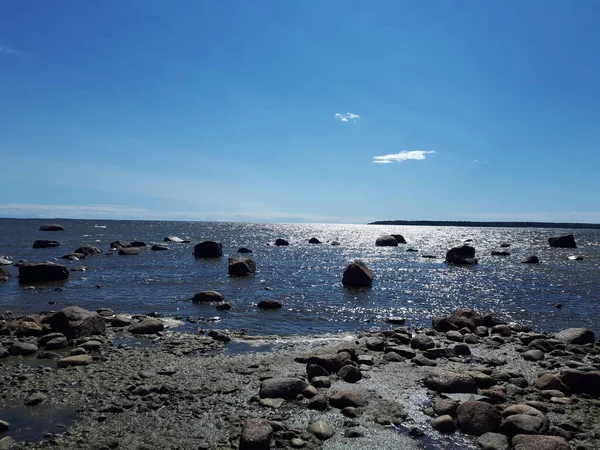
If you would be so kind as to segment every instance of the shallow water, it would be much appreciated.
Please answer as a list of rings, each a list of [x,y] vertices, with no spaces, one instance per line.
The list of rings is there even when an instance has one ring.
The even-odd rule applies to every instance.
[[[600,230],[578,230],[497,228],[297,224],[59,220],[67,229],[63,232],[39,232],[39,226],[48,220],[0,219],[0,255],[35,262],[55,260],[71,268],[86,266],[86,272],[72,272],[68,282],[35,286],[33,290],[13,279],[0,284],[0,309],[22,314],[60,308],[72,304],[91,309],[104,307],[131,314],[157,312],[164,316],[183,317],[186,330],[224,328],[262,335],[274,334],[285,335],[332,333],[389,327],[385,319],[391,316],[405,316],[408,326],[430,325],[431,316],[449,313],[458,307],[467,306],[503,315],[509,320],[532,325],[535,329],[551,331],[571,326],[587,326],[600,333]],[[111,241],[118,240],[158,243],[168,234],[190,239],[190,244],[168,243],[170,250],[157,253],[145,247],[139,256],[102,255],[75,262],[57,259],[86,242],[107,251]],[[351,289],[341,286],[341,275],[347,263],[354,258],[361,258],[375,273],[373,288]],[[251,248],[257,265],[257,276],[233,279],[227,275],[227,256],[238,256],[236,249],[241,246]],[[445,264],[443,258],[448,248],[462,243],[471,238],[480,262],[476,267],[456,267]],[[233,304],[233,310],[219,312],[211,305],[194,305],[189,300],[197,291],[217,289]],[[194,244],[207,239],[221,241],[225,257],[211,260],[196,259],[192,256]],[[579,249],[550,249],[546,238],[574,232]],[[385,233],[401,233],[409,243],[394,248],[374,247],[375,239]],[[284,308],[276,311],[260,311],[255,305],[264,298],[283,300]],[[50,249],[31,249],[35,239],[54,239],[60,241],[61,247]],[[489,252],[499,249],[500,242],[510,242],[511,257],[493,257]],[[523,257],[535,254],[541,259],[541,265],[520,264]],[[189,316],[199,318],[219,317],[220,321],[193,323],[185,321]],[[277,247],[271,244],[279,237],[287,239],[291,246]],[[306,241],[315,236],[324,244],[312,245]],[[584,255],[584,261],[568,260],[574,254]],[[330,246],[332,240],[340,241],[341,246]],[[17,268],[5,266],[16,276]],[[428,254],[439,258],[428,259],[421,257]],[[406,248],[416,248],[419,252],[407,252]],[[563,305],[560,310],[552,306],[559,303]]]

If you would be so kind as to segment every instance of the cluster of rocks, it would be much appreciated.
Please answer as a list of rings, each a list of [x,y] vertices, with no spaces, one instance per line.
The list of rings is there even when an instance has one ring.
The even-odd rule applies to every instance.
[[[224,297],[220,292],[212,290],[207,291],[202,291],[195,294],[191,299],[192,303],[203,304],[214,304],[217,310],[221,311],[233,309],[232,302],[226,302]],[[282,308],[283,302],[279,300],[269,299],[262,299],[257,305],[258,309],[273,310]]]

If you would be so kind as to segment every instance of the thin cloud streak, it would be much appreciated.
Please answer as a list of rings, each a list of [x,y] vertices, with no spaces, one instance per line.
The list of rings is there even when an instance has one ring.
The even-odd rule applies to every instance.
[[[23,58],[27,57],[26,56],[25,54],[19,51],[9,47],[8,46],[0,45],[0,54],[2,54]]]
[[[390,164],[396,162],[402,162],[408,160],[422,160],[426,159],[426,154],[435,154],[435,151],[412,150],[410,151],[404,151],[394,154],[390,154],[379,156],[373,157],[373,162],[379,164]]]
[[[337,113],[333,116],[343,122],[347,122],[350,120],[356,121],[356,120],[360,119],[360,115],[354,113],[348,112],[346,113]]]

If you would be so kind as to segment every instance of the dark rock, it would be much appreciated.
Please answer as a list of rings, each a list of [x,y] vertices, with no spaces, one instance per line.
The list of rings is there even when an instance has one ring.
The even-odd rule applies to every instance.
[[[505,337],[508,337],[512,335],[512,331],[508,325],[500,324],[501,325],[496,325],[492,328],[491,333],[494,334],[498,334]]]
[[[329,373],[337,373],[342,366],[342,357],[338,354],[323,354],[319,355],[313,355],[308,357],[307,362],[306,360],[307,365],[313,364],[318,365],[322,367]]]
[[[128,242],[118,240],[110,243],[109,246],[112,249],[127,248],[131,247],[131,244]]]
[[[65,229],[62,225],[56,224],[47,224],[40,226],[39,230],[42,231],[64,231]]]
[[[62,336],[52,338],[52,339],[46,341],[42,346],[48,350],[52,350],[59,349],[67,347],[68,343],[67,339],[66,337],[61,335]],[[55,334],[57,333],[53,333],[51,334]]]
[[[391,234],[391,236],[395,238],[398,244],[406,244],[407,242],[404,237],[400,234]]]
[[[133,334],[155,334],[159,332],[164,330],[164,324],[160,320],[153,318],[148,318],[137,323],[133,324],[128,327],[128,331]]]
[[[330,374],[326,369],[321,366],[317,364],[308,364],[306,370],[309,381],[316,377],[329,376]]]
[[[84,257],[100,254],[103,252],[98,248],[88,244],[86,244],[74,250],[73,254],[80,254],[84,255]]]
[[[531,264],[535,264],[540,262],[539,258],[537,256],[533,255],[525,258],[522,262],[522,263]]]
[[[562,437],[555,436],[527,435],[522,434],[515,436],[512,440],[513,450],[570,450],[571,447],[566,439]]]
[[[307,408],[310,409],[314,410],[323,411],[328,408],[328,400],[326,396],[322,394],[318,394],[311,399],[307,405]]]
[[[94,335],[99,334],[104,334],[106,326],[104,318],[98,314],[76,306],[69,306],[45,318],[44,321],[49,324],[53,331],[62,333],[69,339]]]
[[[418,366],[428,366],[432,367],[437,365],[437,363],[435,362],[423,355],[418,355],[412,359],[411,360],[412,363]]]
[[[168,249],[170,248],[163,244],[155,244],[151,246],[151,250],[154,251],[163,251],[170,250]]]
[[[534,349],[535,350],[530,350],[523,353],[521,355],[522,358],[528,361],[540,361],[545,359],[544,354],[542,351]]]
[[[242,247],[238,248],[237,252],[240,253],[244,254],[249,253],[253,253],[253,251],[252,250],[245,247]]]
[[[131,247],[144,247],[148,245],[144,242],[140,241],[134,241],[130,243]]]
[[[67,280],[69,276],[69,270],[65,266],[48,262],[44,263],[26,263],[19,265],[19,283],[38,282],[46,282]]]
[[[261,419],[256,419],[247,419],[242,430],[240,437],[239,450],[269,450],[273,433],[273,428],[267,420]]]
[[[279,239],[276,239],[275,244],[277,246],[288,246],[289,244],[290,243],[286,240],[281,238],[277,238]]]
[[[230,302],[221,302],[216,305],[216,309],[219,311],[231,310],[232,308],[232,303]]]
[[[255,274],[256,270],[256,264],[254,260],[250,258],[229,258],[228,273],[233,276],[247,276]]]
[[[375,245],[378,246],[389,246],[396,247],[398,246],[398,242],[393,236],[389,235],[384,235],[377,238],[376,241]]]
[[[519,434],[543,434],[548,431],[549,427],[548,419],[544,416],[536,416],[525,414],[513,414],[504,419],[500,425],[500,432],[505,435],[511,438]]]
[[[416,352],[413,350],[409,348],[401,346],[390,346],[385,349],[386,354],[390,353],[391,352],[395,353],[407,359],[411,359],[415,357],[416,357]]]
[[[492,251],[491,254],[493,256],[510,256],[510,252],[506,251]]]
[[[330,396],[329,401],[330,405],[334,407],[339,409],[343,409],[347,407],[352,407],[356,408],[366,406],[368,403],[368,398],[362,393],[358,391],[339,391]]]
[[[340,368],[337,375],[345,381],[349,383],[356,383],[362,379],[362,375],[361,371],[357,368],[351,365],[345,365]]]
[[[214,340],[220,342],[227,343],[231,341],[231,337],[227,334],[218,330],[211,330],[206,334]]]
[[[375,351],[379,352],[384,351],[385,345],[385,341],[379,338],[375,337],[371,337],[367,339],[365,343],[368,350]]]
[[[511,246],[511,244],[509,243],[501,243],[500,246],[500,248],[507,248]]]
[[[424,350],[431,349],[435,347],[435,341],[429,336],[422,334],[413,337],[410,343],[411,348],[419,350]]]
[[[589,329],[585,328],[570,328],[561,331],[557,333],[554,337],[556,339],[567,344],[573,344],[577,345],[592,344],[595,342],[595,336],[593,331]]]
[[[445,332],[449,331],[458,330],[458,327],[447,318],[441,317],[433,317],[432,320],[432,325],[434,329],[435,330],[439,332]]]
[[[449,321],[458,327],[459,329],[465,327],[472,331],[475,330],[476,327],[484,325],[484,319],[482,315],[473,310],[469,308],[461,308],[456,310],[450,318]]]
[[[213,241],[203,241],[195,246],[194,251],[194,256],[198,258],[214,258],[223,256],[222,245],[221,243]]]
[[[436,414],[440,416],[445,415],[449,415],[453,417],[455,416],[457,407],[458,407],[459,403],[453,400],[444,398],[436,397],[433,403],[433,409]]]
[[[548,238],[548,242],[550,247],[563,248],[577,248],[573,233],[568,235]]]
[[[33,406],[38,404],[46,400],[48,396],[40,392],[35,392],[25,399],[24,403],[28,406]]]
[[[456,425],[453,418],[449,415],[442,415],[433,420],[432,425],[433,428],[441,433],[454,433],[456,429]]]
[[[373,273],[363,262],[359,260],[355,260],[348,265],[343,274],[342,284],[347,286],[364,287],[371,287],[373,280]]]
[[[8,328],[12,329],[13,333],[16,337],[22,337],[37,336],[41,335],[43,331],[42,327],[36,321],[22,320],[18,321],[12,321],[7,323]]]
[[[477,442],[479,447],[483,450],[509,450],[509,442],[507,437],[499,433],[487,432],[480,436]]]
[[[192,299],[192,303],[219,303],[225,301],[223,296],[220,292],[209,290],[211,291],[204,291],[196,293]]]
[[[341,244],[337,241],[332,241],[331,244],[333,246],[338,246]]]
[[[6,269],[0,266],[0,281],[5,281],[12,277],[11,273]]]
[[[305,381],[299,378],[291,377],[286,378],[272,378],[264,380],[261,384],[259,395],[262,398],[274,398],[295,399],[308,385]]]
[[[32,248],[36,249],[45,248],[53,248],[61,246],[59,245],[61,244],[57,241],[51,240],[35,240],[33,244]]]
[[[261,309],[278,309],[282,307],[283,306],[283,302],[276,300],[265,299],[260,301],[257,306]]]
[[[311,237],[308,241],[309,244],[321,244],[321,241],[318,239],[314,237],[312,239]]]
[[[464,339],[464,335],[459,332],[460,331],[455,330],[451,330],[445,333],[446,340],[447,339],[454,342],[462,342]]]
[[[50,341],[57,338],[65,338],[65,337],[62,333],[54,332],[55,333],[50,333],[42,336],[38,338],[38,344],[43,347],[46,347],[46,344]]]
[[[313,387],[318,388],[327,388],[331,387],[331,381],[329,377],[327,376],[315,376],[311,381]]]
[[[137,255],[141,254],[141,248],[137,247],[130,247],[126,248],[120,248],[118,251],[118,255]]]
[[[129,326],[131,323],[131,319],[125,316],[121,315],[116,315],[111,321],[111,325],[114,327],[120,327]]]
[[[463,264],[472,264],[468,261],[475,261],[475,248],[467,245],[464,245],[460,247],[454,247],[447,251],[446,256],[446,263]]]
[[[479,436],[485,433],[497,431],[501,421],[500,415],[494,406],[482,401],[467,401],[458,406],[457,411],[457,417],[460,428],[464,433]]]
[[[575,370],[564,370],[559,374],[562,381],[573,393],[582,394],[587,394],[593,397],[600,397],[600,371],[586,372]]]
[[[434,370],[427,374],[423,380],[426,387],[431,390],[442,393],[477,393],[477,386],[474,380],[468,374],[455,372],[448,370]]]
[[[16,341],[9,347],[9,353],[14,356],[23,356],[30,355],[38,351],[37,345],[31,343]]]

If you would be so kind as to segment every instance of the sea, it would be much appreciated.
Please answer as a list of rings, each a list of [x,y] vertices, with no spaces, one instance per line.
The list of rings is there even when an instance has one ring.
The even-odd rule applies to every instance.
[[[66,265],[71,270],[84,266],[85,271],[71,271],[68,281],[43,284],[19,283],[17,267],[4,265],[14,276],[6,282],[0,282],[0,311],[10,310],[19,315],[34,314],[75,304],[90,310],[109,308],[118,313],[132,315],[154,313],[163,318],[175,329],[190,333],[215,328],[262,336],[326,335],[343,332],[390,329],[390,317],[404,318],[408,327],[430,327],[432,316],[450,315],[458,307],[470,307],[484,313],[493,313],[509,322],[527,325],[538,331],[555,331],[569,327],[588,327],[600,334],[600,230],[321,224],[295,224],[57,219],[0,219],[0,256],[14,261],[42,262],[51,261]],[[348,262],[361,259],[375,274],[371,288],[349,288],[342,285],[342,274]],[[242,278],[228,277],[228,257],[240,256],[236,250],[241,246],[250,248],[257,267],[256,275]],[[445,251],[466,242],[475,247],[479,263],[474,266],[455,266],[444,263]],[[195,304],[190,301],[194,294],[206,290],[218,290],[233,307],[228,311],[217,311],[214,305]],[[224,257],[215,259],[198,259],[193,256],[194,245],[207,239],[222,242]],[[120,256],[108,246],[114,240],[144,242],[148,244],[138,256]],[[90,244],[101,249],[104,253],[77,262],[59,258],[83,244]],[[549,248],[548,237],[574,233],[578,249]],[[375,240],[383,234],[402,234],[408,242],[397,247],[376,247]],[[177,236],[191,243],[167,243],[169,251],[150,251],[150,244],[163,243],[165,236]],[[61,242],[58,248],[33,249],[31,244],[37,239],[51,239]],[[280,300],[284,306],[278,310],[260,310],[256,304],[264,299]],[[52,232],[38,231],[42,224],[56,222],[64,226],[66,231]],[[500,249],[500,243],[509,243],[510,256],[492,256],[491,251]],[[523,264],[521,260],[530,255],[539,256],[540,264]],[[276,238],[286,239],[290,246],[274,246]],[[322,244],[308,244],[314,236]],[[583,260],[568,259],[576,255],[583,255]]]

